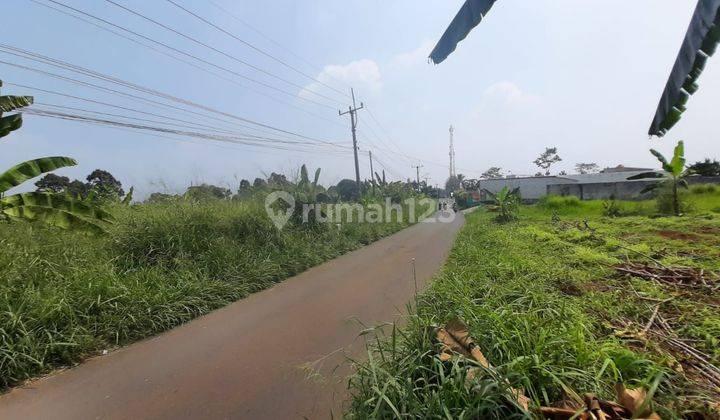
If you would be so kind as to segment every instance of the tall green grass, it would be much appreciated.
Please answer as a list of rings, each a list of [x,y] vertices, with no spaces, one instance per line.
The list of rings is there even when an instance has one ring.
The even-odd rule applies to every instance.
[[[407,222],[373,224],[355,223],[315,227],[289,226],[279,232],[272,224],[259,201],[214,201],[199,203],[181,200],[165,204],[150,204],[112,209],[117,219],[106,236],[91,236],[25,223],[9,223],[0,227],[0,387],[6,387],[57,367],[74,363],[100,350],[128,343],[166,330],[253,293],[317,264],[376,240],[407,226]]]
[[[420,298],[416,309],[409,313],[409,326],[371,343],[369,361],[357,363],[357,374],[349,379],[353,397],[346,413],[352,418],[518,418],[528,414],[518,409],[502,384],[506,378],[514,387],[522,388],[535,405],[557,405],[569,395],[591,392],[614,400],[613,384],[620,380],[630,387],[647,386],[660,379],[654,407],[665,418],[674,418],[689,410],[701,409],[715,398],[701,387],[677,372],[678,360],[654,344],[622,339],[623,321],[642,329],[652,311],[649,302],[638,298],[632,290],[659,301],[672,296],[672,292],[646,280],[618,277],[612,266],[628,258],[647,263],[647,255],[666,264],[718,270],[717,249],[720,239],[712,234],[720,230],[720,217],[701,210],[720,204],[720,195],[691,196],[698,213],[680,218],[651,218],[647,216],[604,217],[602,201],[583,201],[550,196],[536,205],[522,207],[520,221],[502,225],[492,222],[492,215],[481,211],[470,214],[441,273]],[[500,378],[487,376],[477,383],[465,383],[465,369],[434,357],[439,348],[428,338],[427,326],[444,324],[456,316],[463,320]],[[662,312],[678,318],[673,322],[678,333],[720,364],[720,353],[717,349],[720,315],[712,315],[712,303],[702,303],[697,295],[680,296],[664,306]],[[697,233],[697,241],[680,241],[666,239],[667,231]],[[654,214],[654,202],[622,203],[646,214]]]

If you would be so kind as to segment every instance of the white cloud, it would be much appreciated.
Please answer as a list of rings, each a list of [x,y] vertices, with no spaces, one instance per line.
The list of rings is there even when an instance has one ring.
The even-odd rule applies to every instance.
[[[351,86],[364,95],[373,94],[377,94],[382,90],[382,85],[380,69],[377,63],[370,59],[362,59],[343,65],[327,65],[316,79],[325,84],[342,89],[343,84]],[[297,94],[301,97],[309,99],[318,99],[312,92],[326,92],[327,88],[316,82],[312,82]]]
[[[484,90],[482,96],[483,104],[490,105],[499,105],[508,107],[528,105],[533,105],[540,102],[540,97],[536,95],[525,92],[514,83],[506,81],[502,81],[493,84]]]
[[[434,42],[430,40],[425,40],[419,47],[412,51],[401,53],[396,55],[391,59],[390,63],[392,67],[404,70],[409,69],[421,64],[427,64],[428,60],[428,57],[434,46]]]

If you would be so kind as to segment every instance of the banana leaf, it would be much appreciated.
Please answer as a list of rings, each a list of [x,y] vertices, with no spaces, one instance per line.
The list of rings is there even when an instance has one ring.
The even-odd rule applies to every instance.
[[[77,164],[75,160],[68,157],[57,156],[53,157],[45,157],[32,160],[21,163],[0,174],[0,193],[4,192],[26,181],[27,180],[62,167],[73,166]]]
[[[22,124],[22,116],[19,114],[14,114],[4,117],[0,117],[0,138],[7,136],[11,132],[21,128]]]
[[[47,207],[33,206],[23,206],[21,207],[11,207],[3,208],[0,212],[14,219],[34,221],[40,222],[63,229],[82,230],[95,233],[105,233],[104,229],[98,225],[73,214],[60,210]]]
[[[27,206],[34,207],[44,207],[64,211],[79,217],[110,223],[114,220],[113,216],[108,212],[100,208],[81,201],[70,198],[62,194],[55,194],[39,192],[29,192],[8,196],[0,199],[0,204],[3,207],[23,207]]]
[[[32,96],[0,96],[0,113],[5,112],[9,112],[28,106],[32,105],[34,100]]]
[[[661,97],[654,117],[649,130],[649,135],[663,137],[680,119],[689,96],[696,92],[698,88],[697,81],[704,69],[708,59],[715,51],[720,40],[720,0],[698,0],[697,5],[681,47]]]
[[[456,48],[458,43],[467,37],[470,31],[478,25],[493,6],[496,0],[466,0],[432,51],[429,58],[436,64],[438,64],[445,60]]]

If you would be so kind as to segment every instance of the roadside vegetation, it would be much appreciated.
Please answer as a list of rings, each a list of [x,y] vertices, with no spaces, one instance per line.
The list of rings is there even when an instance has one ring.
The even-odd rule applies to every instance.
[[[497,212],[482,210],[469,214],[445,267],[419,299],[405,329],[378,329],[370,345],[369,361],[357,363],[357,374],[349,380],[353,398],[346,413],[352,418],[536,418],[538,406],[577,406],[584,393],[594,393],[604,399],[615,400],[614,385],[619,381],[629,388],[645,387],[653,410],[663,418],[690,416],[720,417],[720,377],[716,371],[720,363],[720,253],[720,191],[715,186],[694,185],[683,198],[688,210],[682,218],[659,215],[658,202],[581,201],[574,197],[545,197],[539,204],[520,206],[512,223],[497,223]],[[468,359],[440,360],[439,347],[429,326],[442,326],[456,317],[465,322],[473,339],[494,368],[468,381]],[[521,408],[510,388],[520,389],[531,400],[528,412]]]

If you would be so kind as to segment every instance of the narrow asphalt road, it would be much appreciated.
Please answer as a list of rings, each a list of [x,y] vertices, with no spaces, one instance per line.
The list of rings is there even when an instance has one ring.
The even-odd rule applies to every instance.
[[[364,355],[364,340],[357,335],[364,327],[399,320],[415,290],[410,262],[415,257],[418,284],[422,286],[441,267],[464,220],[461,214],[451,223],[420,223],[370,245],[313,268],[270,288],[160,335],[89,360],[79,366],[38,380],[0,396],[0,419],[174,419],[197,418],[287,419],[302,418],[317,419],[340,418],[347,391],[346,376],[351,370],[345,358]]]

